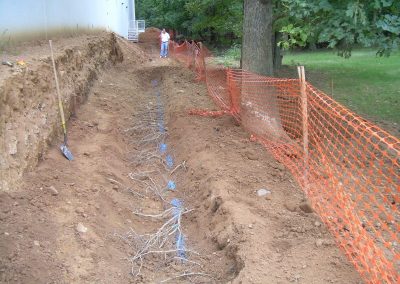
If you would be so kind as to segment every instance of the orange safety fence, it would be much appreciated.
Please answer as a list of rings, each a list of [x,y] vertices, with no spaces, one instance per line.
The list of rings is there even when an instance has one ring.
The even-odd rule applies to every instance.
[[[210,52],[201,44],[185,42],[180,45],[171,42],[171,52],[173,56],[196,71],[196,78],[206,82],[209,94],[221,111],[191,110],[192,114],[216,116],[230,113],[251,135],[251,139],[262,144],[282,163],[289,169],[304,191],[316,212],[334,236],[337,244],[343,251],[349,260],[368,283],[400,283],[400,140],[350,111],[304,80],[265,77],[244,70],[224,68],[211,63],[206,65]]]

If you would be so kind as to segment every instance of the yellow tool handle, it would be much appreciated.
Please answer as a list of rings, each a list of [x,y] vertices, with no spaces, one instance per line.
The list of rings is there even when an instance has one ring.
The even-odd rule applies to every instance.
[[[51,52],[51,56],[54,74],[56,84],[56,88],[57,92],[58,102],[60,113],[62,124],[63,131],[65,136],[66,136],[66,127],[64,113],[63,109],[62,100],[60,92],[59,84],[57,74],[55,62],[53,53],[52,40],[49,40],[49,43]]]

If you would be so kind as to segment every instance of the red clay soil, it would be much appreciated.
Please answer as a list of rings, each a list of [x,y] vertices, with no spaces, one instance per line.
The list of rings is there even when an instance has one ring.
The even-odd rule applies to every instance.
[[[154,53],[144,52],[138,46],[119,39],[118,44],[123,53],[124,61],[101,71],[89,91],[87,101],[82,104],[68,123],[70,148],[76,159],[70,163],[61,155],[58,147],[61,137],[56,137],[51,147],[42,155],[39,164],[24,173],[16,188],[0,194],[0,282],[5,283],[155,283],[172,278],[168,283],[307,283],[362,283],[359,276],[341,253],[324,226],[308,205],[303,194],[286,169],[272,158],[260,145],[249,141],[249,135],[228,116],[214,119],[187,115],[190,108],[215,108],[203,84],[194,82],[194,74],[172,59],[158,59],[156,47]],[[151,80],[158,80],[168,134],[167,142],[177,163],[186,162],[186,167],[177,180],[177,196],[182,199],[186,207],[193,210],[183,216],[182,227],[188,249],[199,252],[197,271],[210,276],[204,277],[177,277],[177,266],[158,262],[156,258],[149,258],[138,276],[132,277],[132,265],[129,260],[134,250],[131,243],[122,237],[132,229],[143,234],[153,231],[158,225],[131,212],[138,207],[147,212],[161,212],[160,200],[131,194],[141,190],[127,175],[137,169],[131,160],[140,150],[133,147],[139,138],[126,131],[141,122],[141,113],[156,102]],[[262,197],[257,196],[258,189],[267,189],[270,193]]]

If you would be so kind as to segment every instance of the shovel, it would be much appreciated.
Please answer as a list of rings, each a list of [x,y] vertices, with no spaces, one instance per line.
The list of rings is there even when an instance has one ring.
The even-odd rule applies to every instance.
[[[49,42],[51,53],[52,62],[55,80],[57,92],[58,102],[61,119],[64,137],[64,142],[60,147],[60,149],[64,156],[69,160],[73,160],[73,156],[67,146],[67,133],[65,120],[62,102],[59,86],[54,57],[53,52],[52,44],[52,40],[49,40]]]

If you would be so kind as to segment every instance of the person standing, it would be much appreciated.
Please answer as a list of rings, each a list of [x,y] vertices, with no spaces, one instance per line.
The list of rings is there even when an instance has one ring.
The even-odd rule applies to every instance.
[[[161,40],[161,45],[160,58],[166,58],[168,54],[168,48],[170,37],[171,36],[167,33],[165,29],[163,29],[160,36]]]

